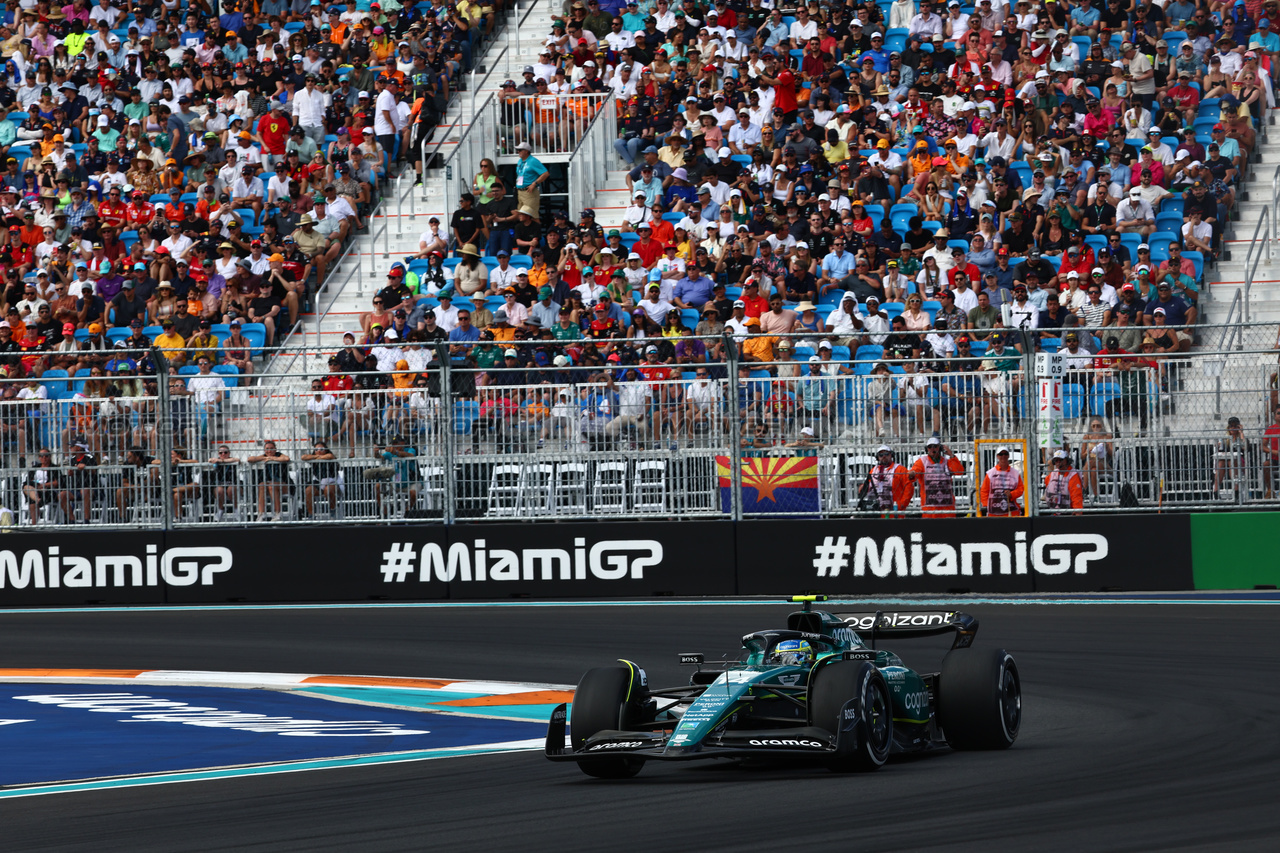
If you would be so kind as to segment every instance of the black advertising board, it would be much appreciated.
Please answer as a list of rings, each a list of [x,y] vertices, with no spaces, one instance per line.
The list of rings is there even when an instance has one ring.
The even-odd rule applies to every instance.
[[[178,545],[187,560],[207,566],[197,584],[167,587],[167,603],[290,602],[360,601],[373,599],[424,600],[448,598],[448,588],[407,582],[417,577],[418,556],[424,548],[446,546],[446,527],[438,524],[404,528],[383,526],[237,529],[172,532],[166,537],[172,551]],[[399,583],[378,583],[383,576],[404,579]]]
[[[1091,516],[1058,518],[799,521],[773,524],[744,523],[738,526],[738,593],[746,595],[782,595],[805,591],[842,595],[951,592],[1010,593],[1091,591],[1107,589],[1162,590],[1191,588],[1189,521],[1187,516]]]
[[[432,553],[432,575],[451,578],[448,591],[452,599],[494,599],[514,596],[578,598],[727,595],[735,593],[733,524],[723,521],[641,523],[456,525],[449,529],[450,555],[460,561],[469,553],[472,571],[470,580],[464,580]],[[483,578],[477,568],[483,563]]]
[[[189,583],[190,575],[181,563],[180,555],[171,553],[165,546],[162,532],[94,532],[90,533],[14,533],[0,538],[0,605],[13,607],[87,604],[161,604],[165,602],[165,590],[172,585]]]
[[[898,520],[877,519],[854,519],[835,521],[801,521],[769,524],[743,523],[738,526],[738,591],[748,595],[783,595],[807,591],[843,595],[970,591],[1000,593],[1026,593],[1034,590],[1029,571],[1018,572],[1014,543],[1026,540],[1031,523],[1024,519],[992,519],[981,522],[965,519]]]
[[[1035,575],[1036,590],[1043,592],[1082,592],[1108,589],[1142,591],[1190,590],[1195,588],[1193,581],[1190,514],[1135,514],[1079,517],[1041,517],[1034,520],[1035,546],[1043,550],[1043,556],[1032,555],[1054,569],[1053,574],[1041,571]],[[1066,552],[1073,554],[1069,570],[1062,555]]]
[[[13,533],[0,547],[0,607],[94,604],[163,604],[536,599],[545,600],[757,595],[782,596],[811,591],[835,595],[1064,592],[1192,589],[1190,523],[1187,515],[1133,515],[1019,519],[853,520],[827,521],[791,520],[480,524],[187,530],[168,532]]]

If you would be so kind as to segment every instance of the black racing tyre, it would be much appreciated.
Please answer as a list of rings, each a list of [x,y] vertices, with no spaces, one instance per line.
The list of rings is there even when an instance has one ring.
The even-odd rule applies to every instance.
[[[585,673],[577,686],[571,707],[570,736],[573,749],[581,750],[589,738],[602,731],[629,730],[644,722],[643,711],[646,706],[647,692],[636,670],[624,665],[594,668]],[[632,757],[611,756],[579,761],[578,765],[585,774],[598,778],[629,778],[635,776],[643,766],[643,760]]]
[[[938,683],[938,720],[949,745],[956,750],[983,750],[1006,749],[1015,742],[1020,728],[1022,713],[1019,672],[1013,658],[1005,649],[953,649],[944,657]]]
[[[837,754],[828,761],[828,768],[837,772],[877,770],[888,760],[892,744],[892,708],[889,690],[881,673],[869,661],[841,661],[830,662],[819,668],[810,681],[808,698],[810,725],[838,733],[845,703],[856,698],[856,722],[845,738]]]

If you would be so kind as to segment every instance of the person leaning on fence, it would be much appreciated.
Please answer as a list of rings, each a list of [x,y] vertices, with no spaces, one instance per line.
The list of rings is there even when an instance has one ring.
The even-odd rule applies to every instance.
[[[62,472],[54,463],[52,451],[46,447],[41,447],[37,454],[37,464],[24,473],[22,491],[27,502],[30,520],[33,525],[38,524],[40,511],[46,506],[60,505],[67,521],[72,521],[68,501],[68,494],[63,487]]]
[[[1252,442],[1245,437],[1240,417],[1230,416],[1227,422],[1226,437],[1217,442],[1215,448],[1215,461],[1213,479],[1213,492],[1215,497],[1239,500],[1243,497],[1247,497],[1250,487],[1252,466],[1254,465]],[[1230,480],[1232,488],[1230,492],[1224,490],[1227,480]]]
[[[314,502],[317,494],[323,495],[329,505],[331,513],[336,516],[339,498],[342,494],[344,486],[342,472],[336,457],[330,449],[324,439],[315,439],[311,452],[302,454],[300,460],[307,463],[308,484],[304,491],[305,511],[307,519],[314,518]]]
[[[1060,449],[1053,454],[1052,461],[1053,470],[1046,474],[1044,482],[1044,505],[1049,509],[1059,511],[1074,510],[1077,515],[1083,506],[1083,483],[1080,473],[1073,469],[1070,453]]]
[[[996,465],[989,469],[984,476],[979,493],[981,513],[989,517],[1011,517],[1024,515],[1018,500],[1024,495],[1024,486],[1021,473],[1010,465],[1010,450],[1006,447],[998,447],[996,454]]]
[[[284,490],[290,487],[290,480],[288,471],[289,457],[278,450],[275,442],[268,439],[263,442],[263,453],[246,458],[249,464],[262,466],[258,475],[258,495],[259,521],[267,522],[282,516],[282,501]],[[268,497],[274,509],[274,514],[269,510]]]

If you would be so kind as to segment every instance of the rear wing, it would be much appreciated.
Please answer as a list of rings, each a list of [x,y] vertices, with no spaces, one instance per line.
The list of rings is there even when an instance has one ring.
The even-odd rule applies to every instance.
[[[855,631],[869,638],[870,646],[875,649],[877,635],[897,638],[911,638],[931,636],[954,632],[955,638],[951,648],[965,648],[972,644],[979,626],[978,620],[970,615],[955,611],[887,611],[844,613],[834,614]]]

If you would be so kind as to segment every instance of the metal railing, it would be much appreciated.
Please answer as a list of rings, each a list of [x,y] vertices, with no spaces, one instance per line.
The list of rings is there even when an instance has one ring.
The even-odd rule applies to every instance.
[[[515,153],[515,146],[520,143],[528,143],[534,156],[572,155],[586,138],[597,117],[607,104],[612,111],[613,92],[567,95],[527,95],[503,96],[498,99],[497,106],[505,153]],[[607,140],[611,146],[616,131]],[[616,127],[616,115],[613,119]]]
[[[571,212],[591,206],[597,188],[607,181],[613,142],[616,138],[616,112],[614,104],[614,93],[609,92],[596,110],[578,143],[570,159],[567,170],[569,208]]]
[[[360,239],[353,239],[344,252],[333,265],[333,270],[326,278],[324,285],[317,293],[316,298],[314,331],[315,329],[314,346],[319,347],[321,343],[322,328],[324,321],[337,303],[353,277],[358,283],[363,281],[363,263],[362,254],[359,250]],[[349,267],[336,287],[332,285],[339,271],[354,256],[355,263],[353,267]],[[323,307],[321,301],[326,292],[329,296],[328,304]]]
[[[1259,265],[1264,259],[1269,266],[1272,256],[1272,242],[1279,234],[1273,234],[1273,208],[1264,208],[1255,227],[1245,259],[1245,277],[1242,319],[1246,323],[1251,321],[1251,294],[1252,284]],[[1272,183],[1280,176],[1280,166]]]
[[[390,255],[388,221],[384,214],[381,218],[381,224],[375,226],[379,215],[385,206],[385,198],[380,198],[366,218],[366,225],[370,257],[376,256],[376,245],[378,238],[382,238],[384,259],[388,259]]]
[[[493,156],[497,150],[497,116],[495,107],[496,95],[488,95],[472,116],[471,122],[462,133],[453,150],[443,164],[443,209],[448,217],[457,208],[461,194],[470,190],[474,175],[479,171],[480,159]]]
[[[497,55],[493,57],[486,55],[485,60],[486,70],[478,82],[476,76],[478,72],[478,66],[471,71],[468,83],[470,96],[470,112],[474,116],[476,108],[476,96],[478,91],[488,85],[489,78],[499,63],[505,61],[505,68],[504,72],[506,76],[510,76],[510,60],[509,45],[504,45]]]
[[[1074,459],[1087,496],[1079,512],[1149,511],[1234,506],[1273,506],[1280,465],[1280,432],[1266,432],[1278,401],[1274,324],[1245,326],[1244,347],[1228,351],[1145,353],[1116,358],[1078,355],[1066,363],[1058,405],[1046,407],[1033,370],[1034,339],[1008,333],[1025,352],[986,350],[974,361],[935,357],[883,361],[879,349],[859,350],[860,341],[791,336],[792,347],[761,351],[719,337],[441,344],[376,344],[341,351],[338,371],[325,367],[333,347],[302,352],[304,373],[266,372],[251,385],[238,376],[176,375],[158,384],[130,369],[119,375],[103,361],[117,351],[86,352],[73,358],[107,369],[101,377],[74,374],[0,381],[0,506],[14,510],[21,527],[49,527],[83,519],[102,527],[175,526],[216,523],[489,519],[806,516],[879,515],[871,469],[883,444],[910,466],[935,433],[965,469],[953,483],[958,512],[973,513],[982,478],[1000,444],[1008,444],[1026,480],[1030,513],[1061,510],[1039,487],[1051,453],[1062,446]],[[92,459],[86,467],[75,449],[79,443]],[[519,368],[502,357],[515,348]]]

